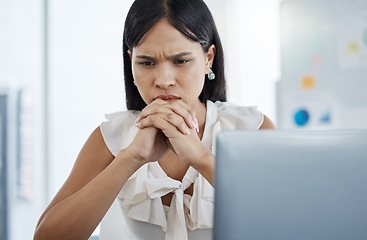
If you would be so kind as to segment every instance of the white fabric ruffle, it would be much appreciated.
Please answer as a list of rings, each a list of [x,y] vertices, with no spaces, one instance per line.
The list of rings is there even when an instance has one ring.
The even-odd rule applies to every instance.
[[[198,178],[199,174],[195,169],[190,167],[183,179],[182,183],[167,176],[157,162],[145,164],[128,180],[118,196],[121,206],[129,217],[133,219],[161,226],[162,230],[166,232],[166,239],[187,239],[187,226],[191,231],[200,228],[212,228],[212,218],[214,194],[213,187],[203,178]],[[168,211],[168,215],[166,219],[161,197],[169,193],[173,193],[172,201]],[[194,192],[193,196],[183,193],[191,184],[194,184]],[[205,214],[197,214],[199,213],[207,213]]]

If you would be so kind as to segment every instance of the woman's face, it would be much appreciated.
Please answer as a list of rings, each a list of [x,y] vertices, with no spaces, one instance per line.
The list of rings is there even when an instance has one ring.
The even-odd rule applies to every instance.
[[[139,91],[144,101],[148,104],[158,98],[168,101],[173,101],[180,100],[193,107],[200,102],[198,98],[203,88],[206,73],[208,73],[213,61],[215,53],[215,45],[210,46],[208,53],[204,53],[202,46],[198,43],[188,38],[172,26],[165,18],[158,22],[146,33],[137,46],[133,48],[132,52],[129,52],[132,62],[132,68],[133,76]]]

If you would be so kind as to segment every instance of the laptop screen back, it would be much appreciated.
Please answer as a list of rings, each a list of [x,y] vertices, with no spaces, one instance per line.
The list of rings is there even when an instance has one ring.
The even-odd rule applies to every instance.
[[[242,239],[251,240],[328,239],[367,239],[367,131],[297,131],[263,130],[261,131],[229,131],[220,133],[217,138],[215,185],[214,239],[219,240]]]

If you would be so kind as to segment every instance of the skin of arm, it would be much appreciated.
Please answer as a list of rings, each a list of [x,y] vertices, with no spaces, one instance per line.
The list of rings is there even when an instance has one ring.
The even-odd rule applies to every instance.
[[[135,160],[131,156],[127,150],[122,150],[115,158],[110,152],[104,142],[100,129],[98,127],[91,135],[82,149],[77,159],[70,175],[62,187],[41,216],[35,231],[34,240],[47,239],[66,239],[70,240],[75,239],[88,239],[111,205],[124,184],[128,179],[143,163]]]
[[[262,124],[259,129],[276,129],[276,128],[272,121],[265,115],[264,116],[264,120]]]

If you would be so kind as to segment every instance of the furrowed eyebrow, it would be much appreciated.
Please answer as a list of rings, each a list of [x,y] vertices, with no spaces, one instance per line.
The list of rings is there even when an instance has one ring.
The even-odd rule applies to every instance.
[[[182,53],[175,54],[167,57],[167,59],[174,59],[182,57],[193,54],[190,52],[180,52]],[[138,55],[137,58],[151,61],[156,61],[156,58],[150,56],[144,55]]]
[[[156,59],[152,57],[144,55],[138,55],[137,58],[138,58],[151,61],[156,61]]]
[[[167,59],[173,59],[182,57],[193,54],[190,52],[180,52],[182,53],[175,54],[171,56],[168,56]]]

